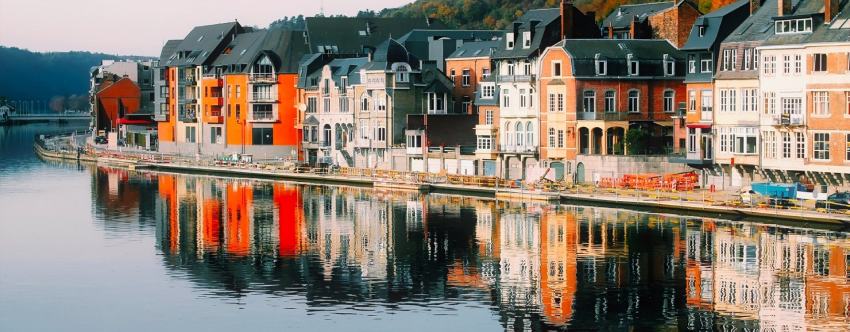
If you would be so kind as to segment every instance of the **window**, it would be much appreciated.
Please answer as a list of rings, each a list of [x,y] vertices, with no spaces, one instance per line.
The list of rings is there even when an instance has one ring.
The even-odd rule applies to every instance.
[[[528,147],[534,146],[534,130],[532,122],[528,121],[526,125],[526,130],[527,138],[526,143]]]
[[[377,129],[376,127],[376,140],[382,142],[386,141],[386,128],[382,127],[378,127]]]
[[[342,113],[347,113],[349,110],[349,99],[344,96],[340,96],[339,99],[339,111]]]
[[[742,89],[743,96],[742,111],[747,112],[757,112],[758,108],[758,93],[757,89]]]
[[[368,120],[361,120],[360,123],[360,129],[361,139],[365,139],[363,140],[369,139],[369,134],[368,136],[369,130]]]
[[[800,19],[780,20],[775,22],[775,33],[778,34],[808,33],[812,32],[812,18],[798,18]]]
[[[604,109],[605,112],[610,113],[616,112],[616,92],[611,90],[605,92]]]
[[[456,71],[455,69],[451,69],[450,74],[449,76],[452,82],[456,85],[457,83]]]
[[[369,99],[367,94],[365,93],[361,96],[360,109],[361,111],[366,112],[364,111],[369,111]]]
[[[495,87],[494,85],[483,85],[482,88],[482,98],[485,99],[491,99],[494,97]]]
[[[826,72],[827,70],[827,54],[817,53],[813,55],[813,71],[816,72]]]
[[[306,114],[307,113],[316,113],[317,109],[317,98],[315,97],[308,97],[307,102]]]
[[[799,159],[804,159],[806,154],[806,138],[804,133],[802,132],[797,132],[795,133],[796,143],[796,158]]]
[[[513,146],[513,140],[511,132],[512,129],[511,122],[506,122],[504,126],[506,132],[505,133],[504,138],[505,136],[506,145],[509,146]]]
[[[697,140],[696,129],[694,128],[688,128],[688,152],[691,153],[696,153],[697,151]]]
[[[235,90],[235,94],[236,98],[240,98],[241,94],[241,86],[237,85],[236,84]]]
[[[688,112],[690,113],[694,113],[696,112],[696,108],[697,102],[696,103],[697,95],[697,91],[693,90],[689,90],[691,91],[688,91]]]
[[[775,151],[776,145],[775,136],[776,132],[772,131],[765,131],[762,135],[764,138],[763,145],[763,149],[765,157],[769,159],[776,159],[776,149]]]
[[[424,94],[427,100],[428,114],[446,114],[445,95],[441,93],[433,93],[429,92]]]
[[[553,61],[552,67],[553,65],[552,72],[553,72],[552,76],[557,77],[561,77],[562,75],[561,68],[562,70],[562,63],[558,61],[554,62]]]
[[[628,92],[628,108],[629,112],[634,113],[640,112],[640,95],[639,91],[635,90],[632,90]]]
[[[331,102],[330,98],[323,98],[323,112],[331,112]]]
[[[637,76],[639,73],[639,64],[637,60],[635,60],[632,54],[628,54],[627,56],[628,72],[630,76]]]
[[[469,87],[470,85],[470,70],[468,69],[463,69],[462,72],[462,86],[465,87]]]
[[[411,134],[413,135],[408,135],[406,136],[406,140],[407,148],[420,148],[423,146],[421,145],[422,139],[422,135],[418,134]]]
[[[776,70],[776,57],[774,56],[765,56],[764,58],[762,70],[764,75],[767,76],[772,76],[775,74]]]
[[[482,71],[482,79],[490,78],[491,72],[490,68],[483,68]]]
[[[563,148],[564,146],[564,131],[562,130],[558,130],[557,133],[557,138],[558,148]],[[850,155],[850,144],[848,144],[848,155]],[[850,134],[848,134],[848,142],[850,142]]]
[[[532,66],[530,62],[526,61],[524,64],[524,75],[532,75]]]
[[[195,143],[196,141],[196,127],[186,127],[185,130],[185,142],[188,143]]]
[[[526,90],[524,89],[519,89],[520,101],[520,107],[528,107],[528,99],[526,95]]]
[[[791,71],[791,56],[789,55],[784,55],[783,58],[783,73],[786,75],[790,75]]]
[[[675,112],[674,111],[674,105],[675,95],[674,91],[670,90],[668,90],[664,92],[663,101],[664,112],[669,113]]]
[[[819,116],[828,116],[830,112],[829,105],[829,93],[826,91],[812,91],[813,109],[812,114]]]
[[[764,113],[767,114],[772,115],[776,114],[776,97],[775,92],[768,92],[764,93]]]
[[[510,107],[510,103],[509,90],[507,89],[503,89],[502,92],[502,107]]]
[[[736,90],[732,89],[720,89],[720,112],[731,112],[735,111],[736,99]]]
[[[713,64],[712,58],[708,57],[706,58],[702,58],[700,62],[700,71],[703,73],[711,73],[713,68]]]
[[[506,36],[506,48],[509,50],[513,49],[515,41],[515,37],[514,33],[507,33]]]
[[[797,53],[794,57],[794,74],[797,75],[801,74],[802,70],[802,55],[798,54]]]
[[[477,144],[477,148],[480,150],[491,150],[492,148],[492,137],[490,136],[478,136]]]
[[[409,82],[409,70],[407,66],[405,65],[399,65],[396,69],[396,82],[401,83],[405,83]]]
[[[664,68],[664,72],[665,76],[674,76],[675,74],[675,59],[666,54],[665,53],[663,62]]]
[[[494,113],[494,111],[492,110],[486,110],[485,113],[485,124],[488,125],[492,125],[493,123],[494,117],[493,119]]]
[[[850,91],[848,91],[844,93],[845,99],[845,116],[850,115]]]
[[[691,73],[696,73],[696,59],[695,55],[692,54],[688,56],[688,72]]]
[[[386,98],[382,96],[379,96],[375,98],[375,110],[378,111],[386,111],[387,107],[387,102]]]
[[[782,148],[783,150],[782,154],[783,158],[790,159],[791,157],[792,150],[791,135],[789,132],[782,132],[782,144],[783,144]]]
[[[523,142],[524,138],[523,132],[524,128],[522,123],[517,121],[515,129],[516,141],[516,145],[519,146],[524,146]]]
[[[797,115],[801,114],[802,106],[802,98],[781,98],[782,106],[782,113],[785,114]]]
[[[753,51],[753,67],[751,67],[755,70],[758,70],[759,66],[759,58],[760,60],[759,50],[755,49]]]
[[[753,49],[751,48],[745,48],[744,51],[743,66],[743,70],[750,70],[752,66],[752,57]]]
[[[734,153],[739,154],[756,154],[757,141],[757,137],[758,133],[755,128],[747,127],[739,127],[735,129],[734,140]]]
[[[588,91],[584,91],[583,96],[583,108],[584,112],[595,112],[596,100],[596,95],[595,91],[589,90]]]
[[[553,128],[549,128],[548,133],[548,146],[551,147],[555,147],[556,145],[556,130]]]
[[[472,114],[472,102],[469,96],[462,96],[462,106],[461,108],[464,113]]]
[[[210,130],[210,143],[213,144],[221,144],[222,142],[222,127],[211,127]]]
[[[711,114],[714,110],[714,91],[710,90],[703,90],[700,94],[702,109],[702,113],[704,117],[707,114]]]
[[[595,71],[596,75],[603,76],[607,75],[607,62],[605,59],[601,59],[599,55],[599,54],[596,55],[595,66]]]
[[[829,149],[830,141],[830,133],[814,133],[813,158],[816,160],[830,160],[830,147]]]
[[[531,31],[524,31],[523,34],[523,48],[530,48],[531,46]]]
[[[734,70],[734,64],[733,49],[724,49],[722,53],[722,65],[721,67],[723,71],[730,71]]]
[[[549,93],[548,100],[548,109],[550,112],[554,112],[555,111],[556,103],[556,94],[554,93]]]
[[[516,74],[515,71],[515,64],[512,62],[508,62],[507,67],[507,72],[508,76],[513,76]]]

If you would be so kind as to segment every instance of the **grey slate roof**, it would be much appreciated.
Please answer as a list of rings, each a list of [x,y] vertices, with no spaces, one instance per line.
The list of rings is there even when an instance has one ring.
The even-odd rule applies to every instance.
[[[741,0],[725,6],[711,13],[700,16],[693,25],[686,43],[681,50],[708,50],[716,48],[723,39],[744,20],[749,16],[749,0]],[[704,27],[704,34],[700,36],[699,31],[701,27]]]
[[[500,40],[491,40],[487,41],[469,42],[465,43],[454,52],[446,58],[449,59],[459,59],[464,58],[485,57],[489,57],[499,46],[504,41]]]
[[[332,78],[335,83],[339,85],[342,77],[348,77],[349,84],[359,84],[360,82],[359,68],[363,66],[368,62],[368,58],[364,57],[360,57],[356,58],[340,58],[332,60],[328,65],[332,73]]]
[[[501,43],[498,50],[493,55],[494,58],[525,58],[540,51],[543,48],[547,47],[543,41],[546,29],[560,29],[560,8],[549,8],[543,9],[530,10],[514,22],[517,29],[515,36],[517,42],[511,51],[506,48],[505,42]],[[526,31],[533,28],[534,32],[532,35],[531,48],[522,48],[522,31]]]
[[[391,37],[398,38],[415,29],[446,29],[444,25],[437,21],[429,21],[424,18],[417,20],[402,18],[361,18],[339,17],[307,17],[306,26],[310,48],[310,52],[326,52],[318,48],[330,46],[335,48],[332,52],[349,54],[362,53],[364,46],[375,46]]]
[[[303,89],[311,87],[310,80],[319,77],[325,65],[329,65],[333,73],[335,83],[339,83],[339,79],[343,76],[348,76],[349,84],[360,84],[360,75],[351,73],[356,73],[368,63],[368,57],[354,57],[350,55],[327,54],[313,53],[304,56],[301,60],[298,75],[297,87]]]
[[[266,38],[267,30],[260,30],[251,32],[238,34],[234,37],[232,42],[228,43],[223,52],[218,55],[212,65],[217,67],[221,66],[242,65],[250,65],[255,59],[261,48],[263,39]]]
[[[625,28],[629,28],[633,20],[640,22],[657,13],[674,7],[676,3],[672,1],[667,2],[660,2],[640,4],[622,5],[616,9],[603,20],[602,25],[604,27],[612,26],[616,29]]]
[[[821,43],[844,42],[850,41],[850,11],[850,1],[844,1],[844,4],[839,4],[839,13],[834,19],[832,24],[828,25],[824,24],[823,18],[824,0],[811,0],[803,1],[799,0],[801,3],[792,2],[794,6],[791,13],[775,20],[779,20],[783,18],[802,17],[813,17],[813,29],[811,33],[782,34],[774,34],[761,45],[787,45],[811,43]]]
[[[487,40],[492,40],[495,38],[503,38],[505,32],[490,30],[431,30],[415,29],[395,40],[407,48],[409,52],[421,59],[425,59],[441,61],[449,54],[454,51],[458,44],[465,42],[469,42]],[[445,48],[434,49],[432,44],[436,41],[440,41],[445,40],[446,44]]]
[[[303,31],[276,28],[269,30],[259,30],[238,34],[234,37],[232,42],[228,43],[214,61],[212,66],[225,68],[225,72],[231,73],[248,72],[252,64],[263,54],[267,55],[274,65],[278,73],[296,73],[298,69],[298,61],[306,51],[307,47],[299,38],[303,35]],[[232,65],[236,65],[235,69],[231,70]]]
[[[763,41],[774,34],[774,26],[773,17],[777,15],[777,0],[765,0],[757,11],[751,15],[743,22],[727,37],[723,41],[723,43],[752,42]]]
[[[159,59],[160,63],[165,63],[168,59],[175,51],[177,47],[182,41],[183,40],[168,40],[164,45],[161,51],[161,53]]]
[[[573,72],[577,78],[590,77],[597,79],[644,79],[651,77],[674,79],[683,79],[685,71],[685,55],[667,40],[611,39],[572,39],[560,42],[554,46],[562,47],[570,56]],[[676,63],[676,72],[674,76],[664,78],[663,61],[665,54],[674,59]],[[628,76],[627,57],[630,53],[639,63],[639,76]],[[607,76],[595,76],[595,62],[597,55],[607,61]]]
[[[223,48],[224,44],[228,43],[232,34],[240,32],[242,29],[238,22],[222,23],[195,27],[190,32],[177,46],[174,51],[180,56],[170,55],[165,61],[160,63],[161,66],[167,66],[171,67],[182,66],[194,66],[207,64],[213,60],[215,54]]]
[[[406,63],[410,65],[413,70],[417,70],[419,66],[419,59],[415,55],[411,53],[402,45],[395,40],[390,38],[379,45],[375,50],[372,57],[372,61],[365,65],[363,69],[370,70],[389,70],[394,63]]]

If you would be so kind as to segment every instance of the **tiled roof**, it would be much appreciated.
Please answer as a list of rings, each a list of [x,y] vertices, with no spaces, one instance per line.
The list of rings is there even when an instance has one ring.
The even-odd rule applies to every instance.
[[[311,52],[325,53],[328,47],[335,53],[362,53],[364,45],[373,47],[391,37],[397,38],[401,37],[415,29],[445,29],[446,27],[440,22],[423,18],[419,20],[404,18],[360,18],[338,17],[310,17],[305,20]]]
[[[499,46],[502,42],[502,40],[492,40],[488,41],[467,42],[446,58],[450,59],[471,58],[478,57],[489,57]]]
[[[597,57],[607,61],[607,74],[599,78],[612,79],[645,79],[649,77],[664,77],[663,58],[667,55],[676,61],[676,75],[669,77],[675,79],[682,79],[685,71],[684,64],[684,54],[677,49],[667,40],[648,40],[632,39],[628,40],[604,39],[578,39],[559,42],[556,46],[561,47],[570,55],[574,76],[579,77],[596,77],[595,68],[595,61]],[[627,59],[629,55],[639,62],[639,76],[628,76]]]
[[[640,4],[622,5],[616,9],[603,20],[602,25],[604,27],[612,26],[616,29],[619,28],[629,28],[633,20],[641,22],[650,16],[673,7],[677,4],[672,1],[667,2],[661,2]]]

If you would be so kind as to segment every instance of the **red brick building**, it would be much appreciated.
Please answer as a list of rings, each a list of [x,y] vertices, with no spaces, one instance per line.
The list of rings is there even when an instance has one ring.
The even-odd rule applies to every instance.
[[[666,39],[679,48],[685,45],[688,39],[691,28],[698,17],[702,14],[693,2],[685,0],[678,1],[656,2],[641,4],[623,5],[617,8],[602,21],[602,32],[603,38],[614,39]]]

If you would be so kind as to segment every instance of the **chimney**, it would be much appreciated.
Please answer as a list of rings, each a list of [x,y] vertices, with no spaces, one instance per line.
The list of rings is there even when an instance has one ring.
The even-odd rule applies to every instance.
[[[824,23],[829,24],[840,10],[838,0],[824,0]]]
[[[636,32],[637,34],[637,29],[636,24],[637,26],[636,18],[633,17],[633,18],[630,24],[629,31],[629,38],[627,39],[637,39]]]
[[[762,2],[762,0],[750,0],[749,3],[750,15],[754,14],[760,7]]]
[[[607,29],[608,33],[608,38],[610,39],[614,39],[614,35],[613,24],[611,23],[609,23],[609,25]]]
[[[778,2],[778,16],[783,16],[788,15],[791,13],[792,9],[792,5],[791,0],[777,0]]]
[[[561,39],[573,38],[575,34],[574,31],[575,24],[574,17],[574,8],[572,0],[562,0],[560,7],[561,29]]]

